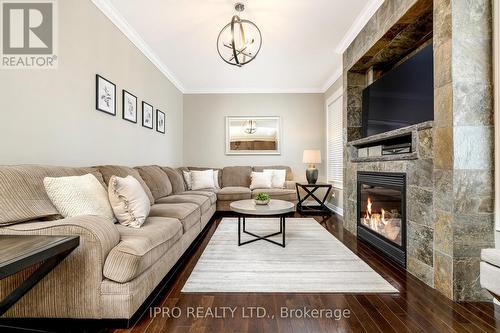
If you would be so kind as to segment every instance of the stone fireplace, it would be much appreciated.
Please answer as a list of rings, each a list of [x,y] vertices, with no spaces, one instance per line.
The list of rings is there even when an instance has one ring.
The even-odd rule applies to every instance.
[[[358,237],[374,246],[400,265],[406,268],[406,174],[402,173],[368,172],[358,172],[357,177],[357,204],[358,210],[357,229]]]
[[[480,250],[494,246],[493,185],[493,147],[492,46],[492,15],[491,0],[480,0],[472,2],[456,0],[386,0],[353,41],[343,54],[344,117],[344,227],[361,238],[363,231],[377,237],[376,231],[368,231],[361,220],[368,211],[368,199],[359,199],[359,175],[365,173],[406,173],[406,198],[409,204],[405,213],[406,226],[406,269],[420,280],[454,300],[486,300],[492,298],[479,285]],[[370,145],[372,141],[386,138],[361,138],[362,118],[362,91],[365,87],[428,43],[432,43],[434,51],[434,121],[419,124],[391,136],[411,135],[411,152],[394,157],[367,158],[358,154],[359,148]],[[385,220],[387,211],[392,209],[379,206],[376,198],[372,198],[368,224],[380,229],[383,207]]]

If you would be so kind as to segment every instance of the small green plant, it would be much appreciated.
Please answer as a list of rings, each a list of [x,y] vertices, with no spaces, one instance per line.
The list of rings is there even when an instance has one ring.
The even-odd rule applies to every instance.
[[[255,198],[258,201],[266,201],[270,199],[270,196],[268,194],[264,193],[258,193]]]

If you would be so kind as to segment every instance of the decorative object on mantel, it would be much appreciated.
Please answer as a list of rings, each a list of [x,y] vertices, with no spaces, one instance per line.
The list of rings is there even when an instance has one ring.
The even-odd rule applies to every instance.
[[[105,113],[110,114],[114,116],[116,115],[116,88],[115,84],[108,80],[97,74],[96,75],[96,109]]]
[[[267,194],[262,192],[257,194],[254,200],[255,204],[260,205],[267,205],[270,201],[270,196]]]
[[[165,126],[166,128],[165,121],[165,113],[157,109],[156,112],[156,120],[157,118],[156,127],[156,131],[161,133],[165,134]]]
[[[228,64],[241,67],[255,59],[260,50],[262,43],[262,36],[258,27],[252,22],[248,20],[240,18],[241,13],[244,11],[245,7],[243,3],[235,3],[235,9],[238,14],[233,15],[231,22],[224,26],[217,38],[217,50],[221,58]]]
[[[321,154],[320,150],[304,150],[303,155],[303,163],[309,164],[309,166],[307,170],[306,171],[306,178],[309,184],[314,184],[317,182],[318,176],[318,170],[315,165],[321,163]]]
[[[122,118],[125,120],[135,123],[137,123],[137,97],[134,95],[123,89],[122,94]]]
[[[280,117],[270,117],[266,116],[256,117],[241,117],[226,117],[226,155],[279,155],[281,150],[280,129]]]
[[[153,106],[143,101],[142,104],[142,126],[151,129],[153,129]]]

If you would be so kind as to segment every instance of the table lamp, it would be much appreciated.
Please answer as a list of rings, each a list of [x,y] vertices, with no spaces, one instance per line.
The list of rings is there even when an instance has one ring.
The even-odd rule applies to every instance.
[[[315,166],[315,164],[317,164],[321,163],[321,154],[320,150],[304,150],[303,155],[303,163],[306,163],[310,165],[306,171],[306,178],[309,184],[314,184],[317,182],[318,176],[318,170]]]

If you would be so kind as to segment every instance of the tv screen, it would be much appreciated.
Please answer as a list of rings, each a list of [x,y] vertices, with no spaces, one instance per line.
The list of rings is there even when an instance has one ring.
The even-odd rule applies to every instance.
[[[400,65],[392,70],[363,90],[362,129],[364,138],[365,137],[434,119],[433,60],[433,52],[432,43],[424,48]]]

